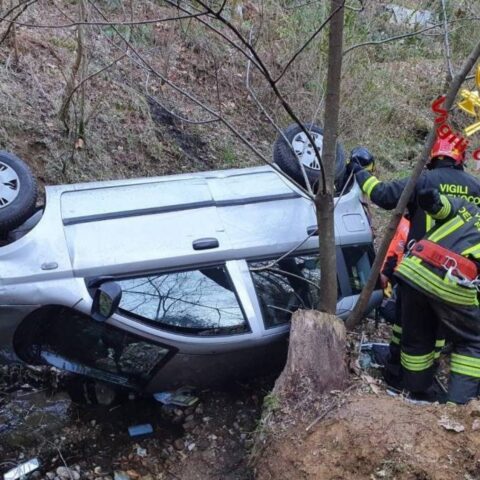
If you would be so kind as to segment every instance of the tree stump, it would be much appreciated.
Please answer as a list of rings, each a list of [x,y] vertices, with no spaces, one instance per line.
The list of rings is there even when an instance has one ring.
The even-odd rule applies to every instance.
[[[346,354],[346,330],[343,322],[334,315],[312,310],[299,310],[292,316],[288,356],[286,366],[274,385],[273,393],[281,401],[292,405],[297,402],[303,403],[305,398],[335,390],[345,389],[347,377]]]

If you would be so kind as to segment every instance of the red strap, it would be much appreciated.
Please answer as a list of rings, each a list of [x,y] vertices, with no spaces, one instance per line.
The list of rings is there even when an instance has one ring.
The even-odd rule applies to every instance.
[[[431,265],[438,268],[447,268],[454,267],[466,278],[471,281],[475,279],[478,273],[476,263],[465,257],[428,240],[421,240],[415,244],[411,250],[411,253],[422,260]]]

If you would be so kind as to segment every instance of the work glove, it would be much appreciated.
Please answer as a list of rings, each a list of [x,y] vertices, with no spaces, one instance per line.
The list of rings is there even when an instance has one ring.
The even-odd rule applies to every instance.
[[[394,271],[397,265],[397,263],[398,259],[396,255],[392,255],[388,257],[387,258],[385,262],[381,273],[385,276],[390,280],[393,276]]]
[[[350,167],[353,172],[356,173],[361,170],[364,169],[371,171],[373,170],[375,164],[373,155],[364,147],[359,146],[352,149],[350,156]]]
[[[436,189],[430,188],[432,189],[422,189],[418,194],[418,204],[421,208],[429,213],[438,213],[443,206],[440,195],[439,191]]]

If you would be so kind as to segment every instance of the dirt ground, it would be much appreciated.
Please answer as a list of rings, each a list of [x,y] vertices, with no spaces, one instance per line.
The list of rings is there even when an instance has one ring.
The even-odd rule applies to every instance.
[[[344,392],[336,391],[311,399],[295,412],[284,411],[270,394],[276,375],[247,382],[236,382],[221,389],[198,391],[199,403],[190,409],[163,406],[150,397],[131,397],[111,406],[75,405],[64,391],[65,379],[57,371],[38,368],[3,367],[0,371],[0,474],[32,458],[38,458],[42,466],[30,476],[35,479],[62,480],[253,480],[311,479],[330,480],[350,479],[447,480],[480,480],[480,400],[465,407],[433,404],[419,405],[410,403],[402,397],[390,397],[375,368],[359,369],[358,342],[383,341],[388,338],[389,326],[370,320],[360,331],[349,334],[351,382]],[[144,438],[129,437],[128,426],[150,424],[154,433]]]
[[[276,438],[271,436],[256,469],[256,478],[263,480],[306,479],[338,480],[343,479],[415,479],[430,480],[480,479],[480,419],[480,403],[476,402],[467,407],[431,405],[413,405],[400,398],[392,398],[383,393],[378,395],[361,393],[352,393],[342,406],[329,414],[307,433],[305,423]],[[458,433],[439,424],[455,421],[465,429]]]
[[[55,372],[4,367],[0,372],[0,475],[33,458],[39,459],[40,468],[30,476],[35,479],[62,480],[151,480],[155,479],[170,480],[181,479],[204,480],[242,480],[252,478],[248,459],[257,420],[260,415],[263,397],[272,386],[273,378],[265,378],[247,383],[236,382],[217,390],[198,391],[199,403],[193,407],[183,408],[164,406],[150,397],[125,398],[119,403],[109,406],[74,404],[61,386],[54,388]],[[154,432],[147,437],[131,437],[128,432],[129,426],[150,424]]]

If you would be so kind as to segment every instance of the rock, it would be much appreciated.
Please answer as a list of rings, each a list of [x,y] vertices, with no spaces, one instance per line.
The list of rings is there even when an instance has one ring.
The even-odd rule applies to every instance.
[[[50,471],[48,472],[46,472],[46,476],[49,480],[53,480],[55,477],[56,476],[54,472]]]
[[[195,449],[196,445],[195,443],[190,443],[187,447],[188,451],[191,451]]]
[[[189,414],[185,419],[185,422],[190,422],[194,420],[194,416],[193,414]]]
[[[204,451],[202,450],[206,450],[209,448],[210,444],[206,439],[201,439],[197,441],[197,445],[198,449]]]
[[[196,414],[201,415],[204,413],[203,404],[200,404],[196,407],[195,412]]]
[[[188,421],[190,422],[185,422],[183,425],[184,430],[187,432],[189,432],[193,430],[196,426],[196,422],[194,421]]]
[[[114,480],[131,480],[129,475],[126,472],[118,470],[116,471],[114,471]]]
[[[184,449],[184,443],[182,439],[176,439],[173,444],[176,449],[180,451]]]
[[[480,430],[480,419],[476,418],[473,422],[472,425],[472,431],[475,431]]]
[[[139,478],[140,476],[140,474],[134,470],[132,469],[130,469],[126,471],[126,473],[131,479],[135,480]]]
[[[470,411],[470,416],[473,417],[480,417],[480,401],[476,400],[474,400],[469,403],[468,407]]]
[[[466,429],[463,425],[445,415],[441,417],[441,418],[438,422],[438,424],[447,430],[454,431],[458,433],[462,432]]]
[[[56,469],[56,474],[63,480],[80,480],[80,473],[72,469],[62,466],[61,466]]]
[[[137,445],[136,454],[141,457],[146,457],[147,455],[147,450],[138,446]]]

